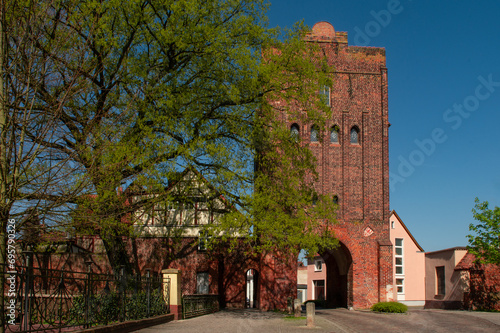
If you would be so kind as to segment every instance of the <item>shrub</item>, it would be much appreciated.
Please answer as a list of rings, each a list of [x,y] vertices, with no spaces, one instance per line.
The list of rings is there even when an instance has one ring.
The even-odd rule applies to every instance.
[[[380,302],[375,304],[371,307],[372,312],[373,311],[379,312],[394,313],[406,313],[408,309],[408,307],[404,304],[396,302]]]

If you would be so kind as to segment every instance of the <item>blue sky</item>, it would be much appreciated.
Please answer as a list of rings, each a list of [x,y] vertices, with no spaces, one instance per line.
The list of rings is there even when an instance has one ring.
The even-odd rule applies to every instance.
[[[269,26],[291,27],[296,21],[303,20],[310,28],[318,21],[329,21],[337,31],[347,31],[350,45],[385,47],[389,77],[390,169],[392,177],[390,197],[391,207],[398,213],[425,251],[433,251],[450,247],[467,245],[468,225],[474,222],[471,211],[476,197],[490,202],[490,206],[500,206],[500,72],[500,0],[478,1],[446,0],[434,1],[404,0],[365,1],[355,0],[270,0]]]

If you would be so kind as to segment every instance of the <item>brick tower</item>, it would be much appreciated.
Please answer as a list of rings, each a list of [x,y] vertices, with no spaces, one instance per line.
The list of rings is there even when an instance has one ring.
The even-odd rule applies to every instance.
[[[338,224],[333,227],[341,245],[337,250],[320,253],[327,267],[326,298],[330,305],[360,308],[366,308],[379,301],[392,300],[392,246],[389,239],[389,212],[388,124],[388,96],[385,48],[348,46],[347,32],[336,32],[329,22],[318,22],[305,38],[308,43],[317,43],[333,68],[331,89],[323,91],[333,112],[325,127],[321,128],[312,123],[301,123],[284,115],[284,118],[291,130],[299,132],[303,143],[309,144],[317,160],[317,170],[320,176],[315,188],[321,193],[333,195],[338,202]]]

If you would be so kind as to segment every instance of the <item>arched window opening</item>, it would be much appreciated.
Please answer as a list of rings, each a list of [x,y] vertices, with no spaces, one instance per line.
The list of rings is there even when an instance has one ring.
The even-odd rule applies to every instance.
[[[319,127],[316,125],[312,125],[311,128],[311,138],[310,136],[311,142],[318,142],[319,140]]]
[[[339,142],[339,127],[337,125],[333,125],[330,132],[330,142],[333,143],[338,144]]]
[[[298,141],[300,133],[300,129],[298,124],[292,124],[290,129],[291,137],[293,140]]]
[[[333,198],[333,204],[338,205],[339,199],[337,195],[334,195]]]
[[[359,144],[359,130],[357,126],[353,126],[351,129],[350,136],[350,143],[353,144]]]

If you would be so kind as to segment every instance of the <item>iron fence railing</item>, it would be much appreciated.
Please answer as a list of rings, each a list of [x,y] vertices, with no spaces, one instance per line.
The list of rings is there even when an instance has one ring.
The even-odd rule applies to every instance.
[[[194,294],[196,295],[184,295],[182,299],[182,310],[183,318],[185,319],[198,316],[215,312],[219,311],[219,295]]]
[[[161,276],[151,276],[149,270],[145,276],[129,276],[123,272],[118,275],[98,274],[91,272],[90,265],[87,272],[75,272],[34,267],[31,260],[27,260],[27,266],[0,266],[0,274],[4,275],[4,313],[7,317],[6,321],[5,332],[56,332],[74,330],[100,325],[152,317],[169,312],[169,304],[170,280]]]

